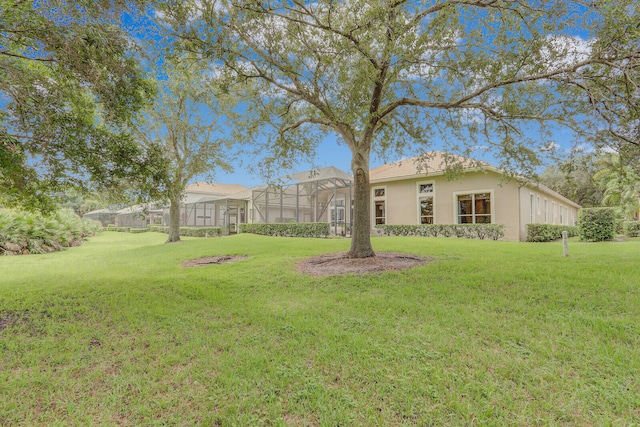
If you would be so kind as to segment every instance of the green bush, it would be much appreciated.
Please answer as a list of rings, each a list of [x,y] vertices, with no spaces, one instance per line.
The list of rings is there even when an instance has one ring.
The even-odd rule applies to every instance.
[[[136,234],[145,233],[149,231],[149,229],[145,228],[130,228],[129,232],[132,234]]]
[[[0,254],[11,255],[46,253],[61,250],[66,247],[79,246],[85,238],[94,235],[102,228],[91,220],[83,220],[70,210],[62,210],[51,215],[45,216],[35,213],[7,210],[0,210]]]
[[[640,221],[624,221],[623,224],[623,233],[625,236],[632,237],[640,237]]]
[[[315,238],[324,237],[328,237],[330,233],[330,223],[279,223],[275,224],[240,224],[240,233],[249,233],[272,236],[297,237],[311,237]]]
[[[222,235],[222,229],[219,227],[205,227],[201,228],[189,227],[180,227],[180,233],[182,236],[199,237],[216,237]],[[168,234],[168,226],[167,229]]]
[[[584,241],[603,241],[612,240],[614,236],[616,227],[616,215],[613,208],[581,208],[578,213],[578,223],[580,239]]]
[[[526,225],[526,242],[547,242],[563,238],[562,237],[562,231],[568,231],[568,237],[573,237],[579,235],[579,231],[577,226],[558,225],[548,224],[541,224],[535,223]]]
[[[400,236],[445,237],[472,238],[483,239],[488,238],[493,240],[497,240],[504,237],[504,224],[431,224],[409,225],[388,225],[377,225],[376,228],[386,235],[391,236]]]
[[[196,227],[180,227],[180,236],[199,237],[217,237],[222,235],[222,229],[219,227],[204,227],[200,228]],[[158,232],[166,234],[170,233],[169,232],[169,227],[165,226],[156,225],[152,225],[149,227],[149,231],[154,232]]]

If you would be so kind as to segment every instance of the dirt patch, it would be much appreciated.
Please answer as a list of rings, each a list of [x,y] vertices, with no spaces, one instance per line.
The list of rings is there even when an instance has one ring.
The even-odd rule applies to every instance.
[[[399,253],[392,253],[384,252],[382,253],[377,253],[375,257],[363,258],[350,258],[346,253],[328,254],[313,257],[302,260],[298,265],[299,271],[305,274],[317,276],[352,274],[360,275],[364,274],[381,273],[387,271],[398,271],[423,265],[436,260],[432,258],[425,258]]]
[[[30,321],[30,312],[26,311],[20,312],[9,311],[5,312],[0,312],[0,332],[6,328],[19,324],[28,324]]]
[[[185,261],[180,265],[183,267],[192,267],[223,264],[236,262],[247,258],[247,256],[237,256],[239,255],[232,256],[223,255],[219,256],[212,256],[206,257]]]

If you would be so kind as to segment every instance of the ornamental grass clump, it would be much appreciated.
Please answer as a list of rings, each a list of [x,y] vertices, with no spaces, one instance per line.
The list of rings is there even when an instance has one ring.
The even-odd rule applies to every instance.
[[[0,210],[0,254],[7,255],[40,254],[62,250],[67,247],[77,246],[81,245],[84,239],[97,233],[102,228],[96,223],[89,220],[83,220],[72,212],[67,210],[58,211],[51,215],[45,216],[35,213],[7,210]]]

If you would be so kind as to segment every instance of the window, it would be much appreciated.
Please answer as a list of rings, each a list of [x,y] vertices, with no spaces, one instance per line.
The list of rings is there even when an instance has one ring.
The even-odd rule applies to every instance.
[[[385,223],[385,201],[375,201],[375,221],[376,225],[386,224]]]
[[[530,193],[530,223],[534,223],[535,221],[534,199],[534,194],[532,193]]]
[[[544,222],[545,224],[548,223],[548,200],[546,199],[544,199]]]
[[[550,223],[555,224],[556,222],[556,203],[554,202],[552,202],[552,219],[551,217],[552,222]]]
[[[564,224],[563,220],[564,218],[563,214],[564,212],[564,208],[563,206],[559,206],[559,224]]]
[[[464,194],[457,195],[458,216],[457,219],[459,224],[487,223],[491,223],[491,193],[487,192],[482,193]]]
[[[536,199],[537,209],[537,214],[540,215],[541,211],[540,195],[539,197],[538,195]]]
[[[417,183],[418,201],[418,209],[419,211],[418,224],[434,224],[434,183]]]
[[[374,213],[375,225],[381,225],[386,224],[386,210],[385,206],[386,202],[386,190],[383,186],[379,188],[373,188],[374,198]]]

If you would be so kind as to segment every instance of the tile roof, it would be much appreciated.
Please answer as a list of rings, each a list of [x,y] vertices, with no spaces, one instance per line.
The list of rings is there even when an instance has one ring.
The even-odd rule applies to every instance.
[[[474,169],[484,167],[490,167],[489,163],[446,153],[439,151],[435,151],[389,164],[384,164],[369,171],[370,181],[377,181],[402,178],[409,178],[418,175],[426,176],[429,175],[437,175],[445,173],[447,167],[461,167],[464,169]]]
[[[200,182],[196,182],[188,185],[185,189],[186,192],[195,193],[199,193],[215,195],[227,195],[237,193],[248,188],[244,186],[239,184],[226,184],[218,183]]]

